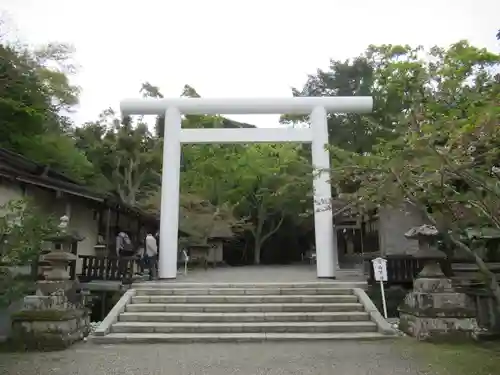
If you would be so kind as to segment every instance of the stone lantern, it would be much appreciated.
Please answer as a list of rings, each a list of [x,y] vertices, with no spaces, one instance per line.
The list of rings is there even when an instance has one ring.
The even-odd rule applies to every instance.
[[[435,227],[428,225],[423,225],[409,230],[405,236],[419,241],[419,249],[413,256],[419,258],[430,258],[413,283],[413,290],[407,294],[403,302],[399,307],[400,317],[399,327],[403,332],[420,340],[433,340],[445,337],[449,338],[458,336],[469,337],[473,335],[477,328],[473,303],[466,294],[456,291],[452,284],[452,280],[445,276],[438,262],[440,258],[445,258],[444,253],[436,249],[438,232]]]
[[[413,239],[418,241],[418,250],[411,255],[415,258],[422,258],[426,259],[425,265],[418,276],[421,277],[444,277],[444,274],[439,264],[439,260],[443,259],[447,256],[443,252],[437,249],[437,241],[439,234],[438,230],[433,226],[425,224],[420,226],[414,227],[405,233],[405,237],[409,239]]]
[[[49,253],[42,256],[43,260],[46,264],[43,271],[43,280],[37,281],[36,295],[25,296],[23,309],[12,315],[12,334],[9,339],[13,347],[24,350],[55,350],[64,349],[89,334],[90,318],[84,295],[78,292],[77,281],[71,279],[67,269],[71,262],[76,261],[77,243],[83,239],[75,234],[67,233],[68,218],[63,215],[59,229],[59,233],[44,240],[52,242],[53,246]]]
[[[69,220],[67,216],[63,216],[59,225],[59,232],[55,235],[45,238],[46,241],[52,243],[52,249],[47,253],[42,256],[42,261],[47,264],[44,266],[43,275],[44,279],[37,282],[38,290],[44,295],[49,295],[57,290],[61,290],[65,291],[71,289],[74,285],[74,280],[70,280],[71,278],[67,267],[78,259],[77,252],[77,243],[84,239],[75,233],[68,233],[67,228]]]

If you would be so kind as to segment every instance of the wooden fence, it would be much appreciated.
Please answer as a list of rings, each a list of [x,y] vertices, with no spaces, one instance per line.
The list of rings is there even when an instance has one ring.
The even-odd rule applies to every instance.
[[[82,269],[79,277],[80,281],[85,282],[96,280],[112,280],[116,281],[131,280],[133,275],[136,262],[136,257],[102,257],[82,255],[78,257],[82,260]]]
[[[125,281],[131,281],[136,265],[136,257],[124,257],[120,258],[116,257],[101,257],[90,255],[79,255],[79,258],[82,262],[81,272],[78,274],[79,282],[88,282],[96,280]],[[32,267],[32,275],[35,280],[39,280],[43,279],[41,268],[48,265],[48,263],[40,260],[35,267]],[[72,261],[68,266],[70,275],[72,281],[76,278],[76,261]]]
[[[384,257],[387,261],[387,267],[388,279],[387,284],[392,285],[404,285],[411,284],[415,278],[427,262],[436,260],[436,258],[417,258],[407,255],[389,255]],[[371,255],[365,258],[365,270],[367,270],[368,276],[368,283],[372,284],[376,283],[373,268],[370,261],[376,256]],[[444,273],[449,276],[451,275],[451,270],[450,263],[445,259],[439,259],[439,264],[440,263]]]

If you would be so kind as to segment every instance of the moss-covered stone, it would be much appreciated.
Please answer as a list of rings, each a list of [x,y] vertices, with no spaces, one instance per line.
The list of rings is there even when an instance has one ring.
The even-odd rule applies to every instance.
[[[73,319],[77,319],[82,317],[86,314],[86,310],[23,310],[12,314],[11,319],[13,321],[64,321]]]
[[[66,349],[72,344],[80,339],[80,333],[78,332],[68,335],[63,335],[55,333],[45,332],[39,332],[33,331],[29,332],[16,330],[7,342],[10,350],[15,351],[57,351]]]
[[[458,340],[470,340],[474,335],[475,329],[477,326],[474,318],[444,318],[436,317],[432,318],[424,317],[420,317],[413,315],[402,313],[400,318],[399,327],[400,330],[417,339],[422,341],[443,342],[450,342]]]
[[[475,317],[475,310],[468,308],[453,308],[455,309],[429,307],[421,308],[407,307],[406,305],[402,304],[398,309],[400,313],[404,313],[413,315],[417,317],[425,317],[460,318],[464,318]]]
[[[65,349],[75,342],[80,340],[88,334],[90,321],[86,310],[61,311],[54,310],[34,311],[25,311],[15,314],[12,324],[11,335],[8,342],[11,350],[19,351],[49,351]]]

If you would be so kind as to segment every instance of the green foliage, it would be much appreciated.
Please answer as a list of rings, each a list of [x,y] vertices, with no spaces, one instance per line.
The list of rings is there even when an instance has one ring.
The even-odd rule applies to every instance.
[[[62,110],[71,111],[73,106],[78,104],[78,99],[80,92],[80,88],[71,84],[69,80],[69,75],[73,74],[78,70],[72,59],[75,52],[74,46],[58,43],[50,43],[41,46],[34,50],[33,55],[34,65],[38,74],[39,79],[45,89],[47,94],[52,98],[52,103],[58,111]]]
[[[31,66],[31,62],[26,52],[22,53],[9,46],[0,45],[0,91],[0,125],[0,146],[18,149],[22,140],[29,139],[31,135],[42,134],[46,129],[46,122],[50,120],[53,114],[50,102],[50,98],[46,96],[36,71]]]
[[[461,341],[457,341],[448,343],[436,343],[424,342],[407,338],[403,338],[400,342],[400,348],[405,356],[411,355],[412,357],[420,360],[428,365],[427,372],[438,375],[491,375],[497,373],[500,366],[500,345],[497,340],[486,340],[481,342],[470,340],[465,342]]]
[[[342,61],[331,60],[329,69],[325,71],[319,69],[315,75],[310,75],[307,81],[301,90],[293,88],[292,92],[294,96],[374,96],[375,102],[382,102],[384,95],[380,90],[381,84],[375,75],[377,69],[375,51],[368,50],[365,54],[350,60]],[[390,125],[383,121],[384,114],[388,108],[378,105],[379,109],[368,115],[350,114],[328,114],[328,126],[330,143],[351,151],[361,153],[371,149],[378,137],[391,138]],[[285,115],[280,119],[283,124],[297,125],[308,122],[307,116],[295,116]]]
[[[11,266],[25,265],[34,260],[40,252],[43,241],[49,234],[53,234],[57,229],[57,225],[53,218],[43,213],[29,200],[13,200],[0,207],[0,264]]]
[[[153,98],[162,99],[164,94],[161,94],[159,87],[153,85],[148,82],[142,84],[140,92],[144,98]],[[165,116],[157,116],[155,123],[155,134],[157,138],[163,138],[164,132],[164,126]]]
[[[493,74],[499,61],[498,56],[462,41],[446,49],[436,47],[426,51],[419,47],[386,45],[372,46],[355,58],[342,61],[332,60],[329,68],[311,75],[301,90],[293,89],[294,96],[373,95],[376,106],[370,115],[340,114],[328,115],[330,143],[332,148],[333,184],[343,200],[361,209],[397,204],[408,199],[453,238],[472,226],[498,228],[498,171],[500,167],[498,151],[498,99],[499,78]],[[2,43],[0,47],[0,146],[52,167],[80,182],[117,195],[125,203],[159,209],[159,198],[164,128],[164,116],[158,116],[152,133],[142,117],[126,117],[120,120],[111,109],[106,110],[95,120],[75,129],[66,115],[78,102],[79,88],[71,84],[70,76],[78,69],[73,59],[74,49],[68,45],[52,43],[34,49]],[[255,262],[259,262],[262,245],[280,229],[284,221],[298,228],[311,227],[312,185],[309,148],[303,146],[262,144],[258,145],[200,145],[182,147],[181,222],[191,221],[197,237],[204,240],[217,223],[233,229],[242,228],[251,232],[254,240]],[[183,118],[183,128],[230,128],[253,127],[221,116],[190,115]],[[144,97],[163,98],[160,88],[146,81],[139,90]],[[282,121],[294,127],[307,120],[305,116],[283,116]],[[181,95],[185,97],[201,97],[193,87],[185,85]]]
[[[216,206],[209,201],[193,194],[187,194],[185,193],[180,195],[179,220],[179,227],[182,232],[188,236],[183,245],[206,245],[211,237],[230,239],[239,231],[245,228],[245,223],[235,217],[232,207],[228,203]],[[161,193],[159,189],[155,194],[151,195],[143,207],[158,214],[161,201]]]
[[[105,187],[109,191],[115,192],[125,204],[135,205],[158,189],[161,178],[162,143],[153,137],[145,123],[141,122],[133,123],[131,119],[127,118],[121,123],[112,110],[108,109],[102,113],[98,121],[85,124],[74,131],[77,147],[84,152],[86,157],[102,177],[97,181],[101,187]]]
[[[415,108],[415,102],[422,106],[431,105],[430,98],[439,91],[441,108],[446,107],[448,112],[463,99],[456,95],[466,95],[466,91],[461,91],[457,89],[481,69],[483,75],[487,71],[486,67],[495,62],[495,55],[473,47],[461,40],[446,51],[438,46],[424,52],[423,47],[417,47],[393,45],[369,46],[366,51],[359,56],[345,61],[332,60],[328,71],[318,70],[317,74],[310,76],[301,90],[293,89],[294,96],[334,96],[369,95],[373,96],[375,104],[373,112],[369,115],[343,114],[331,114],[328,120],[330,143],[344,150],[360,153],[369,152],[379,143],[379,139],[394,140],[407,124],[400,121],[400,114]],[[308,121],[305,116],[282,116],[282,122],[294,124]]]
[[[27,144],[23,148],[24,150],[23,155],[42,164],[50,166],[56,170],[74,179],[75,181],[83,184],[92,185],[94,180],[99,178],[96,174],[96,170],[94,166],[85,155],[76,148],[76,142],[69,136],[59,134],[54,132],[32,137],[28,142],[20,142],[21,145]]]
[[[306,177],[311,175],[310,163],[304,158],[299,156],[299,147],[285,144],[277,145],[259,144],[247,146],[234,145],[230,146],[188,146],[184,152],[186,169],[182,174],[182,188],[205,197],[216,205],[229,204],[234,207],[234,211],[238,217],[245,219],[254,239],[255,263],[260,263],[260,249],[268,238],[278,231],[286,215],[292,216],[299,225],[302,220],[298,215],[307,211],[307,205],[313,206],[311,200],[307,198],[311,188],[311,180]],[[215,121],[211,118],[205,121]]]
[[[306,176],[311,174],[310,164],[301,147],[286,145],[185,145],[182,150],[181,196],[180,219],[182,230],[191,234],[193,241],[204,243],[213,228],[228,228],[232,231],[250,230],[254,238],[255,262],[260,262],[260,250],[264,242],[280,229],[285,217],[289,216],[292,222],[301,225],[311,213],[312,202],[310,198],[311,182]],[[252,127],[252,125],[237,122],[221,116],[189,115],[183,119],[183,128],[229,128]],[[160,204],[160,186],[142,203],[147,209],[159,212]],[[143,96],[161,98],[163,97],[158,87],[146,82],[141,89]],[[160,141],[163,136],[164,120],[163,116],[158,116],[156,123],[156,140]],[[185,85],[182,96],[189,97],[201,97],[192,86]]]
[[[0,208],[0,305],[5,305],[22,296],[28,289],[31,285],[32,280],[27,280],[16,275],[15,269],[19,266],[29,265],[38,258],[40,252],[45,238],[50,234],[54,234],[57,230],[57,224],[53,218],[42,213],[32,202],[24,200],[12,200]]]
[[[33,50],[21,45],[9,45],[0,41],[0,146],[21,154],[37,162],[55,168],[73,178],[82,182],[94,175],[93,167],[75,147],[72,140],[66,135],[72,124],[65,115],[78,102],[79,88],[70,84],[69,75],[75,72],[75,67],[72,61],[73,47],[64,44],[52,43]]]
[[[394,117],[394,140],[380,140],[370,153],[362,155],[351,153],[333,145],[335,173],[331,181],[338,181],[336,188],[346,197],[360,205],[379,205],[397,203],[414,195],[418,201],[425,201],[428,207],[438,213],[445,208],[443,204],[453,198],[460,206],[471,200],[475,191],[472,187],[469,175],[497,180],[491,169],[498,161],[498,91],[497,78],[490,73],[488,68],[500,61],[499,57],[460,42],[446,51],[436,48],[429,51],[434,60],[430,64],[418,59],[411,63],[397,61],[386,66],[378,75],[386,77],[386,92],[404,91],[400,96],[411,96],[413,100],[408,100],[406,110]],[[470,220],[480,212],[461,217]],[[417,74],[419,78],[418,83],[411,83]],[[452,211],[442,213],[448,218]],[[471,224],[461,219],[460,224]]]
[[[383,80],[388,97],[403,98],[404,110],[396,115],[392,115],[394,138],[380,141],[373,147],[372,152],[361,155],[332,147],[335,156],[332,180],[341,198],[361,208],[397,205],[405,201],[415,206],[433,224],[437,227],[448,243],[474,256],[489,286],[495,294],[500,306],[500,289],[493,274],[489,272],[480,256],[461,240],[470,226],[500,228],[499,200],[500,196],[500,112],[498,104],[500,99],[499,77],[493,74],[500,64],[500,56],[460,41],[446,50],[436,47],[427,52],[425,60],[418,57],[425,52],[404,47],[388,46],[378,49],[385,51],[388,63],[381,66],[375,74]]]

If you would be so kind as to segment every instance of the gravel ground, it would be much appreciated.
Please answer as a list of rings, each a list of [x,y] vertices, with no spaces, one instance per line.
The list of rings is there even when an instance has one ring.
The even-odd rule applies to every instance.
[[[50,375],[54,374],[67,375],[133,375],[138,374],[160,375],[185,375],[189,374],[218,375],[240,374],[245,375],[283,375],[287,374],[316,375],[436,375],[425,371],[427,366],[411,359],[409,355],[397,341],[355,342],[273,343],[237,344],[186,344],[180,345],[158,344],[136,345],[114,345],[102,346],[91,344],[78,344],[64,352],[48,353],[28,353],[24,354],[0,353],[0,374],[17,375]]]

